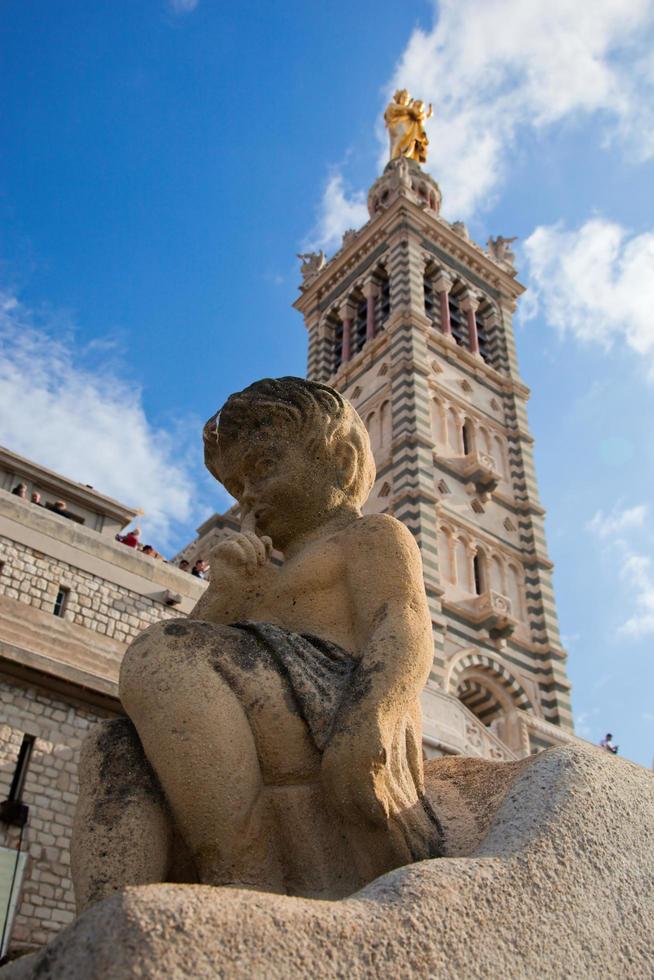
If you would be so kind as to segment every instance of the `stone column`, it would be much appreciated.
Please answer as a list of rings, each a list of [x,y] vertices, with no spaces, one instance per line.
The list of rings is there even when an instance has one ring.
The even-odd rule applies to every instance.
[[[434,280],[433,283],[435,290],[439,293],[441,320],[441,331],[444,336],[451,338],[452,334],[451,328],[449,308],[449,293],[452,283],[451,278],[443,272],[440,272]]]
[[[349,300],[344,301],[340,308],[340,315],[343,327],[343,334],[341,364],[344,364],[348,362],[351,356],[351,343],[354,313],[352,305]]]
[[[479,348],[477,328],[475,313],[479,306],[479,301],[469,293],[466,293],[461,303],[461,308],[467,313],[467,319],[469,343],[470,352],[479,356]]]
[[[364,283],[362,291],[366,299],[367,307],[366,312],[367,316],[366,329],[366,341],[374,340],[375,332],[375,305],[378,294],[378,288],[375,282],[371,279]]]

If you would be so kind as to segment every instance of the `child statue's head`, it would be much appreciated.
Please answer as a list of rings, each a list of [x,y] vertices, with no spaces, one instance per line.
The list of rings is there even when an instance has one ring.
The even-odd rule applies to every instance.
[[[299,510],[314,503],[317,510],[324,512],[345,505],[359,509],[368,497],[375,478],[375,466],[367,430],[354,408],[335,390],[325,385],[295,377],[264,379],[229,397],[222,408],[204,427],[205,461],[208,469],[239,501],[242,507],[265,510],[283,508],[299,517]]]

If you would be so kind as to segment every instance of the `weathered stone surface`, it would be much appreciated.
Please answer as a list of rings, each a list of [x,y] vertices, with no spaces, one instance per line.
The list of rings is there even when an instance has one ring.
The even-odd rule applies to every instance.
[[[2,980],[101,980],[105,978],[260,977],[532,977],[646,977],[654,973],[654,777],[643,769],[594,751],[566,746],[514,764],[457,758],[428,763],[425,774],[428,793],[443,820],[447,857],[413,864],[383,876],[348,899],[328,902],[205,886],[156,885],[128,889],[91,907],[41,953],[1,970]]]
[[[418,544],[405,526],[389,514],[363,515],[361,509],[375,480],[375,464],[366,427],[354,408],[333,389],[303,378],[262,379],[231,397],[204,428],[205,465],[239,501],[242,530],[219,542],[210,555],[211,582],[188,618],[149,626],[127,649],[120,668],[119,698],[134,727],[120,739],[126,751],[114,752],[116,728],[95,732],[80,767],[81,793],[72,842],[72,870],[78,911],[128,886],[179,882],[250,888],[304,898],[341,899],[394,868],[441,854],[439,818],[424,796],[420,696],[433,662],[433,633]],[[182,840],[193,873],[180,876],[175,843]]]

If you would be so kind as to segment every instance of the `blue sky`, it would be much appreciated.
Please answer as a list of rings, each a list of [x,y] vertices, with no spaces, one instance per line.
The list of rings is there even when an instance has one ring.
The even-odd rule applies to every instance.
[[[0,152],[0,438],[7,446],[146,510],[144,523],[154,544],[171,555],[226,498],[202,471],[199,426],[233,390],[260,376],[304,372],[306,347],[301,319],[291,308],[299,279],[296,252],[312,244],[333,250],[344,228],[365,221],[364,194],[383,166],[385,143],[380,114],[397,81],[434,105],[429,168],[442,185],[444,217],[464,220],[480,244],[491,234],[517,235],[520,278],[529,288],[516,327],[522,375],[533,391],[530,414],[563,635],[567,646],[578,732],[596,742],[610,728],[626,756],[649,766],[654,754],[654,200],[654,3],[650,0],[452,0],[446,2],[279,4],[209,0],[64,0],[5,0],[0,6],[2,148]]]

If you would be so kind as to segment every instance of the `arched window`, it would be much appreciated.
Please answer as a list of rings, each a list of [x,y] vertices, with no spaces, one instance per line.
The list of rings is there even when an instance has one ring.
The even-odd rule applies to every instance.
[[[390,284],[388,275],[385,268],[380,265],[375,271],[373,278],[377,288],[377,292],[375,306],[375,334],[384,329],[385,324],[390,314]]]
[[[451,329],[452,335],[458,345],[468,347],[468,340],[467,319],[465,311],[461,310],[460,298],[452,289],[448,295],[448,299]]]
[[[434,324],[440,319],[440,306],[437,292],[434,287],[434,281],[437,271],[436,267],[433,262],[428,262],[425,267],[423,279],[425,314]]]
[[[515,618],[523,620],[525,615],[523,584],[524,578],[522,573],[516,565],[511,563],[508,568],[507,580],[508,592],[508,596],[511,601],[512,607],[512,613]]]
[[[431,276],[426,272],[424,276],[423,282],[424,298],[425,314],[433,323],[436,319],[437,313],[437,307],[436,294]]]
[[[447,415],[447,440],[451,449],[454,454],[459,455],[461,451],[460,430],[459,420],[456,412],[453,408],[449,408]]]
[[[483,548],[477,548],[473,561],[474,588],[475,594],[480,595],[484,594],[487,590],[487,558]]]
[[[431,415],[433,438],[437,444],[442,445],[446,442],[445,421],[445,413],[443,404],[439,398],[433,398],[431,404]]]
[[[378,436],[377,417],[375,412],[372,412],[367,416],[365,424],[370,438],[371,446],[373,450],[377,448],[378,444]]]
[[[442,585],[455,583],[455,572],[453,558],[453,545],[452,536],[449,530],[442,525],[439,529],[438,542],[438,551],[440,575]]]
[[[491,355],[490,328],[487,321],[488,314],[486,307],[480,307],[475,313],[475,319],[477,331],[479,354],[485,362],[491,363]]]
[[[490,573],[489,577],[490,581],[490,588],[495,591],[501,594],[505,594],[504,571],[502,559],[497,555],[493,555],[490,562]]]
[[[342,364],[343,340],[343,321],[335,314],[328,318],[333,330],[333,369],[332,373],[336,372]]]
[[[479,439],[483,452],[487,453],[488,455],[492,455],[492,448],[490,435],[488,431],[484,426],[480,426],[478,430],[479,435]]]
[[[380,411],[380,446],[385,447],[389,447],[391,440],[391,426],[390,403],[387,399],[381,406]]]
[[[363,347],[366,341],[367,325],[367,300],[361,293],[357,292],[352,297],[355,311],[353,329],[353,353],[358,353]]]
[[[466,592],[471,592],[470,569],[467,545],[464,539],[457,537],[454,550],[455,556],[456,582],[457,586],[462,590]]]
[[[475,443],[474,434],[474,426],[470,419],[466,418],[463,423],[461,431],[463,455],[466,456],[473,451]]]
[[[508,471],[503,440],[496,434],[493,439],[493,449],[492,454],[499,472],[504,479],[508,479]]]

